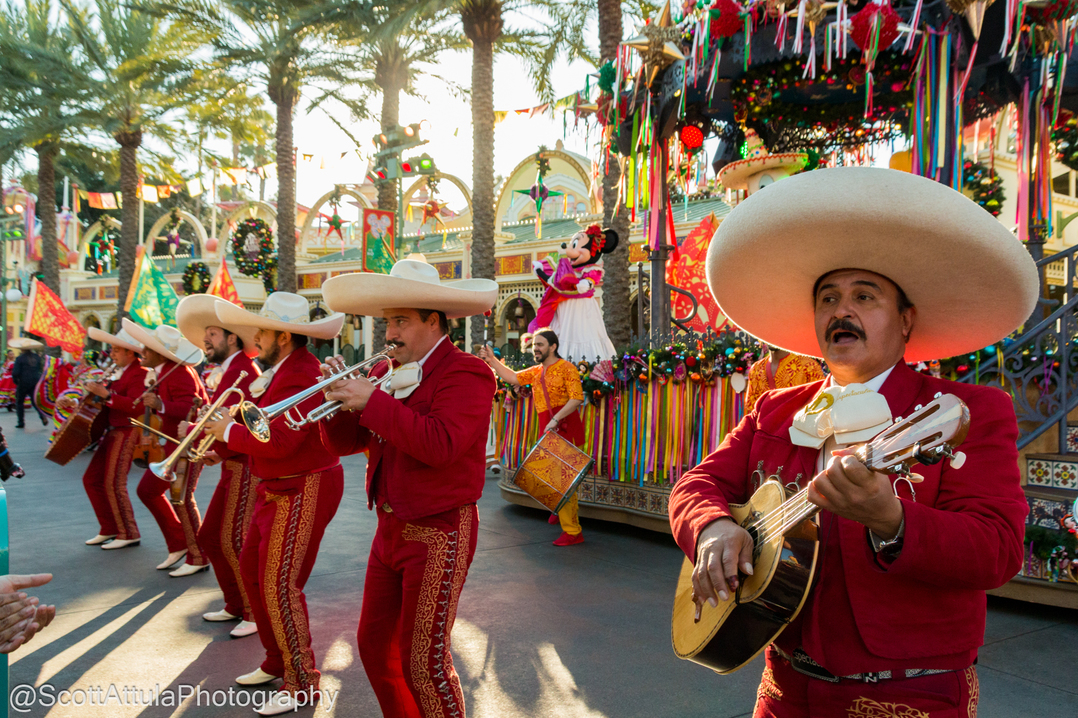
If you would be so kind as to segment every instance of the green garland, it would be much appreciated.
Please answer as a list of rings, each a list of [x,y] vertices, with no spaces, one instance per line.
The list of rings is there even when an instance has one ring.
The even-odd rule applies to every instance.
[[[963,182],[964,188],[973,200],[993,215],[998,217],[1001,212],[1005,197],[1002,178],[995,171],[980,163],[966,160],[963,166]]]
[[[210,270],[204,262],[198,261],[189,264],[184,271],[182,281],[185,294],[189,295],[205,293],[208,289],[212,280]]]
[[[1054,530],[1039,526],[1025,526],[1025,543],[1032,544],[1033,553],[1043,560],[1047,560],[1055,549],[1060,546],[1065,547],[1072,557],[1078,554],[1078,537],[1068,532]]]
[[[265,287],[267,291],[274,291],[273,271],[277,266],[277,257],[274,253],[273,240],[273,232],[265,221],[255,218],[249,218],[241,221],[231,238],[232,250],[238,271],[247,276],[261,276]],[[257,235],[259,242],[259,252],[252,257],[247,252],[245,248],[246,240],[249,234]]]
[[[852,138],[863,144],[872,143],[876,135],[891,137],[893,129],[871,125],[904,114],[913,97],[909,86],[912,59],[902,53],[884,52],[877,57],[873,73],[874,94],[872,112],[865,117],[864,87],[866,80],[865,68],[859,57],[833,61],[831,71],[821,70],[815,78],[803,78],[803,64],[793,59],[786,59],[752,67],[734,82],[731,94],[738,122],[754,121],[796,127],[819,127],[839,143]],[[857,90],[857,100],[852,102],[809,105],[787,100],[783,95],[789,90],[836,84],[845,85],[848,90]]]
[[[1056,150],[1056,159],[1072,170],[1078,170],[1078,119],[1072,117],[1065,122],[1057,126],[1053,129],[1051,138]]]

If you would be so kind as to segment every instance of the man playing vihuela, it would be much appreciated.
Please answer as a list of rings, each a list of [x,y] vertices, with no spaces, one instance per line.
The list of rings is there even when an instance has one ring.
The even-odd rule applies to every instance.
[[[144,410],[140,398],[145,390],[146,369],[141,365],[140,354],[145,348],[122,328],[114,335],[90,326],[88,333],[90,339],[111,345],[110,357],[116,368],[113,378],[108,383],[87,382],[87,392],[104,400],[107,427],[84,474],[83,484],[99,524],[99,533],[84,543],[110,550],[140,545],[140,536],[127,487],[128,474],[132,464],[138,429],[131,424],[131,419],[141,417]]]
[[[322,287],[327,306],[336,311],[386,318],[385,345],[392,348],[392,370],[383,361],[373,372],[377,386],[366,378],[344,379],[331,384],[326,399],[343,402],[343,410],[320,424],[323,441],[332,454],[343,455],[369,451],[366,474],[367,506],[377,510],[377,526],[367,565],[357,639],[360,659],[385,717],[465,716],[464,697],[450,652],[450,639],[459,599],[476,546],[478,525],[477,504],[484,488],[487,434],[496,386],[490,370],[479,359],[456,348],[448,338],[448,319],[481,315],[492,307],[498,291],[496,282],[480,278],[441,283],[437,269],[423,261],[398,260],[388,275],[374,273],[348,274],[329,279]],[[329,360],[323,371],[328,375],[344,368],[340,357]]]
[[[256,712],[262,715],[278,715],[309,707],[320,700],[320,674],[313,649],[304,587],[312,572],[326,528],[335,515],[343,495],[343,470],[338,459],[324,448],[317,428],[310,424],[292,427],[282,414],[264,426],[254,421],[253,432],[242,418],[229,416],[206,422],[206,430],[217,439],[216,449],[247,455],[257,485],[252,517],[240,556],[241,575],[266,658],[255,670],[235,678],[238,685],[266,685],[282,678],[282,684]],[[315,385],[320,378],[319,361],[307,348],[309,337],[332,340],[341,330],[345,315],[338,313],[311,321],[309,303],[301,295],[280,291],[271,294],[257,314],[227,302],[214,302],[219,327],[253,327],[259,361],[269,369],[248,387],[254,403],[261,409],[292,398]],[[294,415],[305,415],[321,404],[322,396],[317,392],[295,406]]]
[[[558,351],[558,336],[552,329],[540,329],[534,333],[532,344],[536,365],[518,372],[513,371],[495,357],[491,348],[484,345],[479,354],[503,381],[513,386],[531,386],[533,401],[543,433],[555,431],[578,447],[583,447],[586,432],[577,409],[583,404],[582,382],[577,367],[561,357]],[[578,517],[578,498],[575,492],[557,515],[551,515],[550,523],[560,522],[562,534],[552,543],[556,546],[567,546],[582,543],[584,539]]]
[[[773,346],[768,346],[768,354],[755,362],[750,369],[745,404],[746,411],[751,411],[757,401],[766,391],[797,386],[824,379],[824,374],[818,361],[812,358],[795,354]]]
[[[913,716],[935,718],[975,716],[979,690],[975,662],[984,638],[987,590],[1003,585],[1018,572],[1023,556],[1023,523],[1028,510],[1019,479],[1016,444],[1018,431],[1011,397],[998,389],[944,381],[913,372],[906,363],[962,354],[993,344],[1019,327],[1032,313],[1038,297],[1038,274],[1027,252],[1009,231],[981,207],[940,183],[891,169],[857,167],[819,170],[782,180],[749,197],[724,219],[709,248],[707,277],[722,311],[731,321],[770,345],[825,359],[832,373],[829,380],[766,393],[711,456],[681,478],[670,495],[670,517],[675,540],[695,565],[691,584],[698,615],[729,599],[753,569],[753,538],[730,518],[729,504],[746,502],[762,476],[808,488],[808,501],[820,508],[816,579],[801,610],[766,651],[766,663],[754,713],[755,717]],[[969,409],[969,429],[956,460],[915,466],[911,480],[870,471],[854,457],[844,437],[861,433],[861,442],[943,394],[955,394]],[[866,423],[840,423],[818,398],[826,391],[836,405],[849,399],[865,411],[846,414]]]
[[[252,478],[249,457],[218,445],[216,450],[206,454],[205,465],[221,462],[221,476],[207,509],[197,537],[199,545],[210,561],[225,600],[224,609],[203,613],[203,619],[210,622],[240,621],[229,633],[234,639],[257,633],[253,610],[242,581],[239,561],[244,539],[250,526],[256,495],[256,480]],[[208,362],[219,365],[207,377],[211,405],[228,392],[222,411],[240,402],[240,397],[228,390],[234,387],[242,391],[244,397],[250,397],[250,385],[262,374],[251,358],[259,352],[254,340],[257,328],[235,324],[224,326],[216,314],[215,304],[226,300],[206,294],[195,294],[181,300],[176,310],[178,328],[192,343],[204,345]],[[179,435],[186,436],[189,424],[181,422]]]

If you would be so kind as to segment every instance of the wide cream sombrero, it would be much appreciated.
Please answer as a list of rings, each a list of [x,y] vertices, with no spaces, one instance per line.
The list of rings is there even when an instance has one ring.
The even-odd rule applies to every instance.
[[[374,273],[351,273],[331,278],[322,285],[322,292],[328,306],[333,310],[367,316],[381,317],[385,309],[400,308],[438,310],[444,312],[448,318],[461,318],[485,313],[493,307],[498,295],[498,283],[487,279],[473,279],[442,282],[437,269],[428,263],[410,259],[404,259],[395,263],[389,275]]]
[[[127,331],[122,328],[114,335],[104,331],[96,327],[88,327],[88,335],[90,339],[126,349],[141,354],[144,348],[142,344],[129,335]]]
[[[179,302],[176,309],[177,327],[186,338],[196,345],[204,345],[205,330],[210,326],[219,326],[236,335],[243,341],[244,351],[248,356],[254,356],[259,352],[254,343],[254,336],[257,331],[256,327],[246,325],[232,324],[225,326],[216,314],[215,307],[216,302],[230,303],[216,296],[205,294],[194,294],[186,297]]]
[[[37,340],[26,337],[17,337],[12,339],[7,343],[10,348],[29,350],[36,350],[45,348],[45,344]]]
[[[336,313],[314,321],[309,319],[310,311],[308,301],[302,296],[287,292],[279,291],[270,294],[259,313],[251,312],[228,302],[215,303],[214,307],[218,318],[226,326],[244,326],[282,332],[286,331],[318,339],[331,339],[339,333],[344,321],[344,314]]]
[[[162,325],[151,331],[125,317],[122,321],[122,325],[129,335],[149,349],[176,363],[194,366],[202,363],[204,359],[203,351],[185,338],[177,328],[166,325]]]
[[[800,354],[819,357],[821,353],[814,329],[814,285],[821,276],[837,269],[865,269],[887,277],[903,289],[918,313],[905,356],[907,362],[955,356],[987,347],[1016,330],[1032,313],[1039,294],[1039,279],[1033,260],[1020,242],[993,216],[957,191],[931,180],[895,170],[866,167],[842,167],[815,171],[785,179],[748,198],[725,217],[710,244],[707,261],[707,281],[723,313],[736,325],[767,343]]]
[[[724,187],[735,190],[749,189],[749,179],[754,175],[769,170],[783,170],[783,177],[803,170],[808,162],[808,155],[804,153],[792,153],[770,154],[755,130],[746,130],[746,144],[745,159],[729,163],[720,170],[717,177]]]

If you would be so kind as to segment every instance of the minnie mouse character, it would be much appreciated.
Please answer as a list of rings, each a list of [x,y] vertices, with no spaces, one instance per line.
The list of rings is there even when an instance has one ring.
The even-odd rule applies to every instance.
[[[612,357],[615,350],[607,335],[601,311],[595,296],[595,289],[602,283],[603,273],[601,259],[604,254],[611,254],[618,245],[619,238],[614,230],[591,225],[561,245],[566,254],[555,264],[550,256],[540,260],[534,270],[546,289],[535,319],[529,325],[530,333],[549,326],[560,338],[558,350],[563,357],[579,360],[595,361]]]

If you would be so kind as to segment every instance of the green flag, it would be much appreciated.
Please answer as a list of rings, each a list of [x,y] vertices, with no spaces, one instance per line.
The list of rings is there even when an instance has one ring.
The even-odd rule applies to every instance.
[[[176,310],[179,300],[175,291],[147,254],[142,252],[136,264],[136,270],[128,296],[126,309],[138,323],[151,329],[164,325],[176,326]]]

